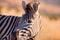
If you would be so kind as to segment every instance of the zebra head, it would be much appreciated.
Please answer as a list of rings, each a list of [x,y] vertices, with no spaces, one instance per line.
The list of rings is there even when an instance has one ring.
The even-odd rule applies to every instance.
[[[33,18],[33,15],[37,12],[39,4],[41,3],[39,2],[33,2],[26,4],[25,1],[22,1],[22,6],[25,12],[25,14],[23,14],[29,18]]]
[[[35,27],[35,25],[30,24],[33,23],[37,25],[36,23],[38,23],[38,22],[36,22],[38,20],[37,18],[35,20],[34,15],[37,12],[39,3],[36,2],[33,2],[33,3],[28,3],[27,6],[23,0],[22,4],[25,12],[25,14],[21,18],[20,22],[19,23],[18,27],[22,28],[22,29],[19,29],[17,30],[16,35],[17,36],[17,40],[33,40],[33,36],[35,36],[37,34],[37,31],[33,32],[34,30],[36,30],[36,27],[37,27],[37,29],[39,28],[37,26]],[[33,21],[31,19],[33,19]],[[36,32],[36,34],[35,33]],[[24,5],[25,5],[25,6]],[[31,27],[32,26],[32,27]],[[33,30],[33,31],[32,31]]]

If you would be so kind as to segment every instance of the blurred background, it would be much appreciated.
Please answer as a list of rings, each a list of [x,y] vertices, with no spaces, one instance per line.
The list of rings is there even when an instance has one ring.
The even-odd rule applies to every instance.
[[[41,21],[41,29],[39,33],[36,38],[36,40],[60,40],[60,0],[40,0],[40,3],[39,10],[38,10],[40,14],[41,18],[40,17]],[[0,0],[0,14],[7,15],[18,16],[22,16],[23,13],[24,15],[24,11],[22,7],[22,0]],[[27,4],[32,1],[34,0],[24,0],[26,3]]]

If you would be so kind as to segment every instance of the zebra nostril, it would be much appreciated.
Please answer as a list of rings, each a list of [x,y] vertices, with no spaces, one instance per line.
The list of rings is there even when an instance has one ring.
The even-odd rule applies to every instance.
[[[23,33],[27,33],[25,31],[21,31]]]
[[[33,38],[28,38],[30,39],[26,39],[29,40],[33,40]]]
[[[26,36],[23,34],[21,34],[21,36]]]

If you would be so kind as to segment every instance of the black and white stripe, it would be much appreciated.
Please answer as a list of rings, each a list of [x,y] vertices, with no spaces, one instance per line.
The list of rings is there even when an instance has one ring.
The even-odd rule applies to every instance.
[[[31,34],[33,31],[32,26],[31,28],[32,22],[32,21],[28,19],[26,19],[27,17],[26,18],[22,17],[23,18],[25,19],[21,21],[20,20],[18,27],[16,31],[18,32],[16,33],[20,33],[16,36],[18,36],[18,39],[23,40],[27,40],[31,38],[29,37],[33,36]],[[31,39],[33,39],[32,37]],[[20,27],[20,28],[19,29],[19,27]]]
[[[17,25],[20,19],[19,17],[11,16],[0,15],[0,40],[11,40],[8,38],[11,38],[7,36],[11,36],[10,35],[14,29]]]
[[[38,9],[34,9],[37,8],[35,7],[39,5],[35,4],[34,3],[35,8],[31,8],[33,7],[29,4],[28,4],[25,9],[25,13],[21,18],[19,22],[18,26],[15,30],[16,32],[17,40],[33,40],[37,33],[34,35],[34,33],[33,29],[34,29],[32,25],[33,25],[33,21],[31,21],[35,19],[33,16],[37,10]],[[32,34],[33,34],[33,35],[32,36]],[[36,6],[35,6],[35,5],[36,5]]]
[[[14,40],[16,40],[16,38],[17,36],[17,40],[33,40],[33,38],[32,34],[33,34],[32,21],[31,19],[34,19],[33,15],[34,15],[37,10],[38,9],[34,9],[37,7],[37,4],[34,4],[33,8],[29,3],[24,10],[25,10],[25,14],[20,18],[21,17],[10,16],[0,15],[0,39],[3,40],[11,40],[11,35],[12,33],[15,38]],[[15,36],[14,34],[16,33],[16,37]],[[35,7],[35,5],[36,5],[36,6]]]

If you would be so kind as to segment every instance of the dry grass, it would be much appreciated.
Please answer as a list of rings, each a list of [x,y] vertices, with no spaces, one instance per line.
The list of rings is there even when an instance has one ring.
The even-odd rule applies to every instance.
[[[51,20],[47,17],[45,16],[41,16],[41,24],[42,26],[41,30],[36,38],[36,40],[60,40],[60,18],[57,20]]]

